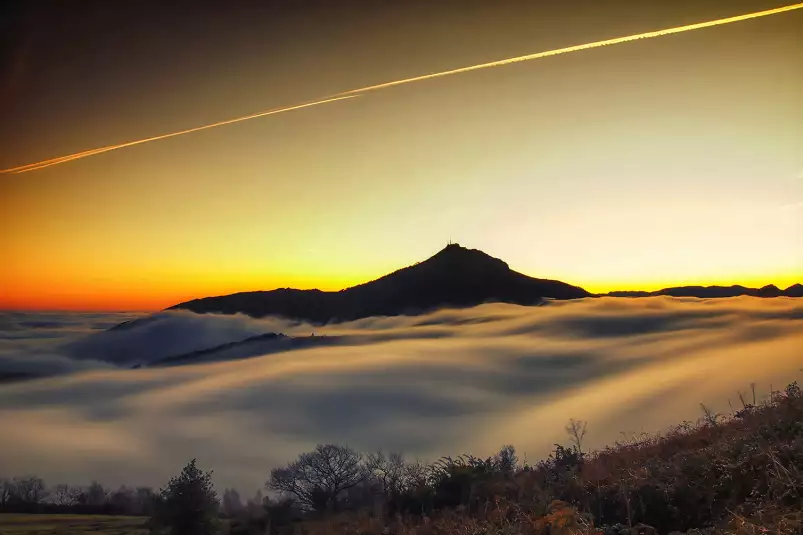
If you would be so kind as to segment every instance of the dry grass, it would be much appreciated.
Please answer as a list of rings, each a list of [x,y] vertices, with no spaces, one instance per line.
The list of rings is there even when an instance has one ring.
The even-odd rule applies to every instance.
[[[432,501],[417,514],[412,511],[389,519],[369,512],[340,514],[316,521],[308,520],[274,531],[276,535],[652,535],[683,532],[692,535],[803,535],[803,395],[795,382],[784,392],[776,393],[771,400],[726,416],[708,414],[697,423],[684,423],[664,434],[628,437],[601,451],[579,456],[576,448],[558,448],[550,460],[510,473],[489,472],[484,465],[452,464],[446,476],[458,487],[434,484],[424,490],[431,496],[450,491],[462,505],[439,507]]]
[[[57,515],[39,514],[0,514],[0,535],[66,535],[90,533],[108,535],[148,535],[148,530],[145,526],[148,520],[144,517],[89,515],[79,515],[61,514]]]
[[[549,505],[547,513],[542,515],[529,512],[514,503],[496,502],[478,514],[470,515],[460,509],[444,511],[432,516],[398,518],[388,524],[368,515],[349,516],[345,515],[314,522],[306,522],[297,528],[296,535],[365,535],[373,534],[400,535],[604,535],[603,531],[593,526],[593,521],[589,515],[582,514],[574,507],[559,501],[554,501]]]

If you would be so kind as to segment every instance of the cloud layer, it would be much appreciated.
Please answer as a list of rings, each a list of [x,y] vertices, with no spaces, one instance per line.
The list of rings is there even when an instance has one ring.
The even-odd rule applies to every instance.
[[[0,312],[0,383],[18,378],[51,375],[95,368],[109,368],[107,363],[89,360],[79,361],[72,358],[64,348],[66,344],[86,338],[90,334],[101,332],[119,323],[135,318],[130,314],[92,313],[44,313]]]
[[[162,484],[193,456],[203,468],[214,469],[218,487],[260,488],[270,469],[320,441],[345,443],[362,450],[395,449],[426,459],[464,452],[486,455],[511,442],[532,461],[546,454],[554,442],[563,441],[563,424],[571,417],[589,420],[589,445],[602,446],[629,432],[656,431],[685,419],[697,419],[700,401],[722,412],[754,380],[765,393],[798,378],[803,346],[803,301],[788,298],[699,300],[659,297],[641,299],[590,299],[529,307],[495,304],[412,317],[372,318],[323,327],[266,319],[171,312],[131,328],[85,336],[94,327],[113,325],[125,318],[118,315],[2,316],[2,369],[26,359],[7,356],[11,340],[20,354],[30,350],[29,369],[60,362],[64,371],[91,368],[79,373],[0,386],[0,429],[4,429],[0,476],[34,472],[52,482],[85,482],[94,477],[110,484]],[[269,331],[304,337],[315,331],[316,345],[277,352],[270,342],[255,343],[206,357],[221,361],[166,368],[120,369],[116,367],[234,341]]]

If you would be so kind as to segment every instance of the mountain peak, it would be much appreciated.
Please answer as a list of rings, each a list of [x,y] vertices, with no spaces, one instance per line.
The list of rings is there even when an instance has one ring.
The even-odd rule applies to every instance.
[[[314,322],[342,321],[374,316],[391,316],[401,314],[417,313],[442,307],[465,307],[491,302],[500,302],[525,305],[541,302],[544,298],[567,299],[587,297],[591,295],[581,288],[558,281],[532,278],[510,269],[508,264],[479,250],[465,248],[456,243],[450,244],[428,259],[398,270],[372,281],[335,292],[279,290],[264,292],[251,292],[198,299],[173,306],[172,309],[187,309],[196,312],[242,313],[257,317],[274,315]]]
[[[758,295],[761,297],[778,297],[784,294],[775,284],[769,284],[764,286],[758,290]]]
[[[785,294],[790,297],[803,297],[803,285],[799,283],[791,285],[785,290]]]
[[[431,263],[446,264],[453,267],[462,269],[481,268],[503,271],[509,270],[509,265],[500,259],[491,256],[481,250],[465,248],[456,243],[449,243],[446,247],[424,262],[425,263]]]

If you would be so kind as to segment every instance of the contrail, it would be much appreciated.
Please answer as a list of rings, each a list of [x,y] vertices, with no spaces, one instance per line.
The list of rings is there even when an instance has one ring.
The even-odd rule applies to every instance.
[[[399,85],[488,68],[496,67],[558,55],[596,48],[643,39],[663,36],[753,19],[781,13],[799,9],[803,9],[803,3],[791,5],[773,9],[699,23],[599,41],[515,57],[424,75],[379,84],[343,92],[336,95],[346,95],[382,89]]]
[[[179,131],[125,143],[98,148],[39,162],[2,170],[0,174],[11,173],[22,173],[32,171],[86,157],[110,151],[190,133],[247,120],[313,106],[357,97],[360,95],[333,96],[312,102],[301,104],[276,108],[250,115],[227,120]]]
[[[720,19],[604,40],[525,55],[408,78],[378,84],[350,90],[308,103],[274,109],[268,111],[145,139],[85,151],[52,159],[2,170],[0,174],[13,173],[23,173],[122,148],[215,127],[269,115],[358,96],[363,93],[415,82],[483,69],[496,67],[548,57],[644,39],[658,37],[717,26],[803,9],[803,2],[787,6]]]

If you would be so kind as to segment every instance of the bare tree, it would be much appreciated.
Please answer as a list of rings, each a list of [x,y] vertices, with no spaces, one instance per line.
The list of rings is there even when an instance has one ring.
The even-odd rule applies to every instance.
[[[227,489],[224,490],[222,497],[222,510],[229,516],[233,516],[245,509],[240,496],[236,489]]]
[[[500,471],[506,474],[511,474],[515,471],[518,464],[518,459],[514,445],[504,445],[494,459]]]
[[[418,460],[415,461],[407,462],[405,468],[405,481],[407,490],[424,487],[428,484],[431,471],[431,467],[427,464]]]
[[[15,487],[13,482],[3,478],[0,482],[0,506],[5,505],[11,501],[15,493]]]
[[[70,506],[76,504],[80,493],[80,489],[66,484],[61,484],[54,486],[51,492],[51,498],[55,504],[63,506]]]
[[[105,504],[108,499],[108,493],[104,486],[96,481],[93,481],[86,489],[83,493],[84,495],[84,500],[87,505],[99,506]]]
[[[139,515],[148,516],[153,512],[153,507],[156,495],[151,487],[138,487],[135,492],[135,514]]]
[[[393,452],[386,454],[380,451],[379,452],[368,454],[365,463],[373,478],[379,484],[381,491],[385,496],[390,497],[400,494],[406,486],[406,464],[402,454],[397,452]]]
[[[582,448],[583,440],[586,434],[587,422],[582,420],[576,420],[572,418],[569,422],[565,429],[575,447],[579,453],[583,453]]]
[[[314,451],[301,454],[296,461],[289,463],[286,467],[273,469],[269,480],[266,484],[266,488],[296,497],[301,505],[319,512],[337,507],[338,497],[345,491],[363,482],[370,477],[370,472],[364,464],[361,455],[346,446],[331,445],[318,445]]]
[[[35,476],[27,476],[25,477],[15,478],[13,483],[14,487],[14,496],[22,502],[27,503],[39,503],[47,496],[47,492],[45,484],[43,480]]]
[[[108,502],[119,512],[132,515],[135,510],[136,498],[136,492],[133,488],[129,488],[123,485],[117,490],[108,494]]]
[[[258,489],[255,494],[252,498],[246,500],[246,507],[248,510],[250,515],[254,516],[258,516],[264,513],[264,507],[265,499],[262,494],[261,490]]]

